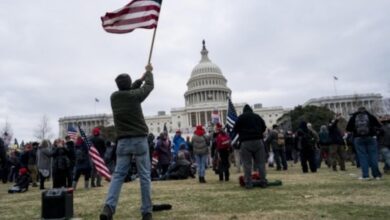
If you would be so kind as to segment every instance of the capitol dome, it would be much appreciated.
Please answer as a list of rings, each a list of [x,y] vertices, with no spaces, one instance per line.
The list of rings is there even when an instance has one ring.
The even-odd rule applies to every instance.
[[[221,70],[216,64],[212,63],[208,56],[208,51],[206,48],[205,42],[203,39],[203,47],[201,51],[201,59],[199,63],[193,69],[191,73],[191,77],[187,83],[187,90],[184,95],[185,99],[185,103],[187,107],[196,106],[200,106],[217,104],[221,104],[227,103],[227,98],[231,95],[231,90],[227,86],[227,80],[223,75]]]

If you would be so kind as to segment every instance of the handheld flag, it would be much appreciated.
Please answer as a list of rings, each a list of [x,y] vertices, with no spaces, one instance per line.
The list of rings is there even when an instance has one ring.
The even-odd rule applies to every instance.
[[[77,134],[77,130],[71,125],[68,125],[67,135],[69,136],[71,140],[76,141],[78,133]]]
[[[108,181],[112,180],[111,179],[111,175],[109,170],[106,165],[104,161],[100,156],[98,151],[97,150],[91,143],[86,136],[80,125],[78,125],[78,126],[80,133],[81,136],[83,140],[86,144],[89,150],[89,155],[98,173]]]
[[[229,135],[231,140],[233,145],[238,139],[239,135],[234,132],[233,129],[236,121],[238,117],[234,106],[229,97],[228,99],[228,109],[227,116],[226,120],[227,120],[226,124],[227,132]]]
[[[121,8],[113,12],[109,12],[101,17],[103,27],[106,32],[118,34],[128,33],[132,31],[137,28],[152,29],[157,27],[157,26],[162,0],[133,0],[133,1]]]
[[[214,125],[218,123],[220,123],[220,118],[219,114],[218,109],[214,109],[211,114],[211,121]]]

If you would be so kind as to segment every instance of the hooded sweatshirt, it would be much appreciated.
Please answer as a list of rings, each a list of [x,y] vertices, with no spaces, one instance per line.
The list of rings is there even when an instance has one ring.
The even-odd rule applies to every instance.
[[[264,121],[259,115],[254,113],[252,109],[249,105],[245,105],[243,109],[243,114],[240,115],[237,120],[234,127],[234,131],[239,134],[239,137],[241,142],[251,140],[263,139],[263,134],[266,130],[266,126]]]
[[[153,76],[151,72],[145,72],[145,84],[137,88],[139,86],[132,86],[132,88],[128,88],[129,83],[122,83],[121,80],[129,80],[124,77],[120,78],[117,78],[116,82],[120,90],[115,92],[111,95],[111,104],[117,138],[118,139],[129,137],[134,137],[147,136],[148,132],[148,128],[145,122],[144,117],[142,110],[141,104],[147,97],[153,89],[154,85]],[[127,87],[125,88],[119,86],[125,84]],[[135,84],[136,82],[132,83]]]

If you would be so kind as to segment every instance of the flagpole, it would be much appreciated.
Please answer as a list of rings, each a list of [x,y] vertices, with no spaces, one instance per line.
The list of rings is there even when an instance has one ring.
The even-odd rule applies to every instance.
[[[157,24],[156,27],[154,30],[152,40],[149,54],[148,63],[149,64],[151,64],[152,53],[153,51],[155,39],[157,28]]]
[[[336,79],[337,78],[333,77],[333,81],[335,93],[335,96],[337,96],[337,92],[336,83]]]
[[[152,40],[149,54],[148,63],[147,63],[148,65],[151,64],[151,60],[154,46],[155,39],[156,33],[158,26],[159,19],[158,18],[155,29],[154,30]],[[161,0],[160,11],[161,12],[162,5],[162,1]]]

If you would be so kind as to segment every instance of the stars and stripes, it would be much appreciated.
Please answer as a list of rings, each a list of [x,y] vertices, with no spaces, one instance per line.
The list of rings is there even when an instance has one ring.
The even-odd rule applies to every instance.
[[[162,0],[134,0],[125,6],[113,12],[109,12],[101,17],[102,23],[104,30],[110,33],[122,34],[131,32],[137,28],[142,28],[149,29],[156,28],[157,26]]]
[[[234,132],[233,129],[236,121],[238,117],[234,106],[230,98],[228,98],[228,110],[227,114],[226,123],[227,132],[229,135],[232,141],[232,145],[233,144],[238,140],[239,135]]]
[[[88,139],[85,134],[80,125],[78,126],[80,133],[80,134],[83,140],[86,144],[89,150],[89,155],[98,173],[108,181],[112,180],[111,179],[111,175],[109,170],[106,165],[104,161],[100,156],[99,152],[98,151]]]
[[[68,125],[67,134],[67,136],[69,136],[71,140],[76,141],[78,133],[76,129],[71,125]]]

